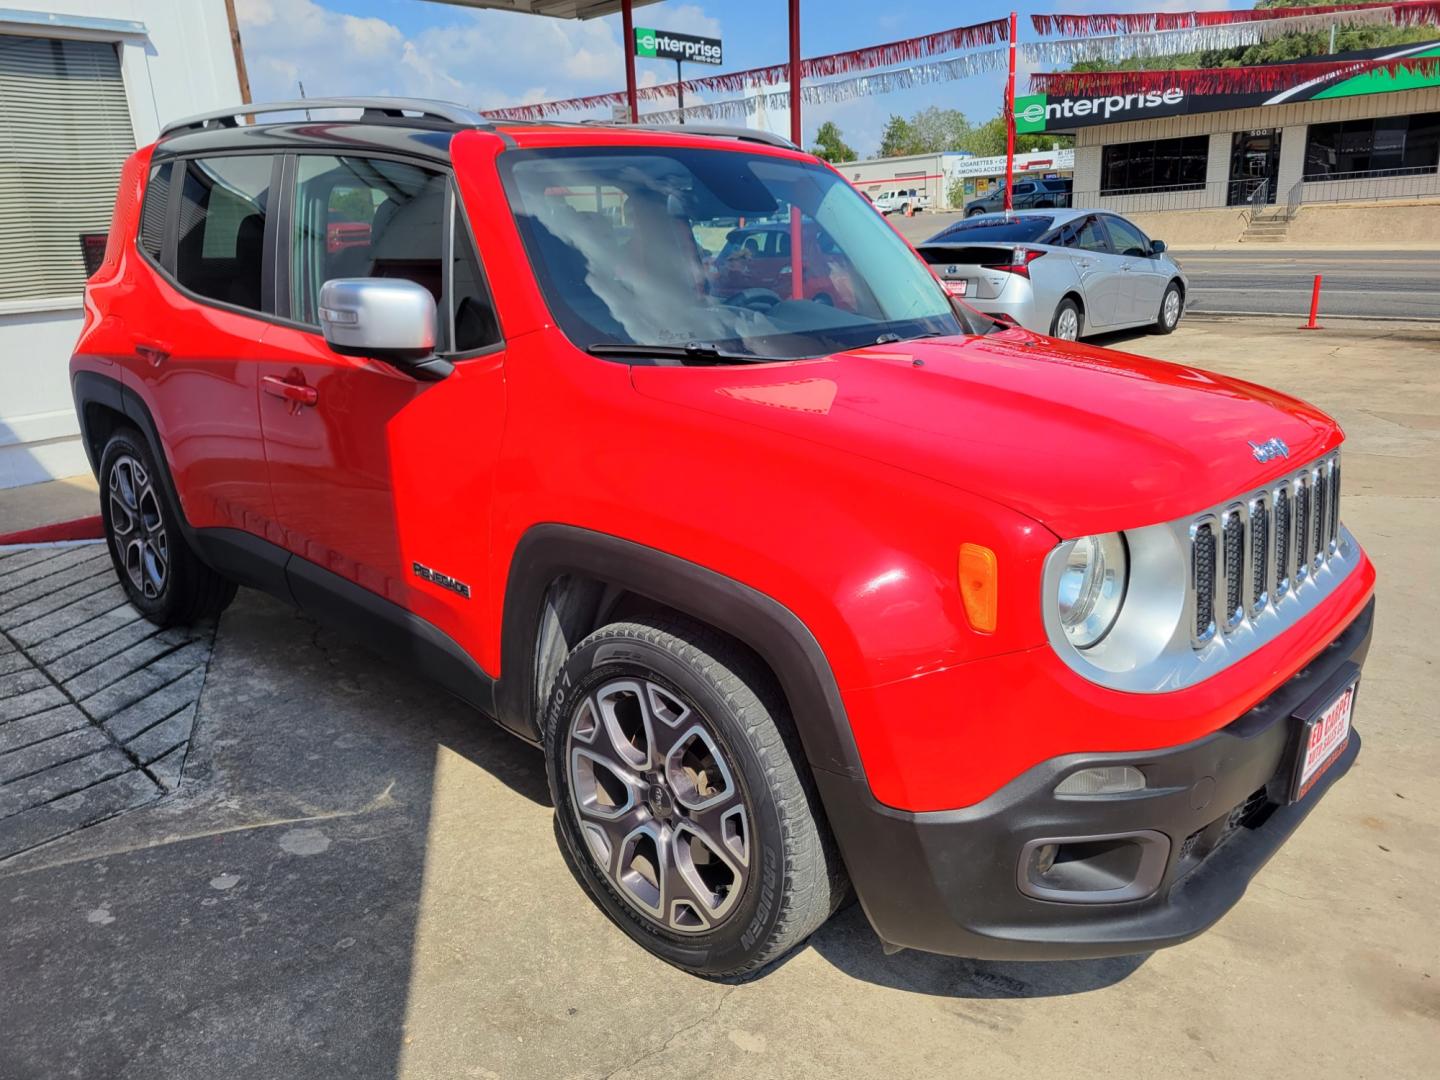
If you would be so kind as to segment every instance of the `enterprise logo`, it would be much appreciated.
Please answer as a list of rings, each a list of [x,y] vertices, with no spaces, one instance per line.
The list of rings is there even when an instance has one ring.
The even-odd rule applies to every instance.
[[[1044,94],[1032,96],[1023,104],[1017,103],[1016,122],[1019,131],[1043,131],[1048,121],[1091,116],[1109,119],[1112,114],[1178,105],[1185,99],[1185,91],[1177,86],[1163,90],[1085,98],[1068,98],[1051,103]]]

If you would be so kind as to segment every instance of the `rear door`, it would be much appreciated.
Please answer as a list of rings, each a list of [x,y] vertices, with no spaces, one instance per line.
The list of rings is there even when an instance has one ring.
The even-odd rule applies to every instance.
[[[186,518],[193,527],[238,529],[264,536],[274,523],[257,406],[260,342],[273,309],[265,267],[274,227],[272,189],[279,174],[280,158],[269,154],[234,154],[174,160],[156,168],[144,211],[152,222],[159,216],[161,194],[169,194],[163,242],[146,247],[147,258],[162,271],[163,281],[137,280],[137,299],[145,305],[126,319],[133,333],[135,360],[128,368],[126,382],[141,394],[156,424]]]
[[[1121,259],[1123,321],[1136,323],[1153,321],[1158,318],[1161,298],[1169,279],[1168,269],[1151,253],[1149,240],[1133,223],[1114,215],[1104,215],[1104,222],[1114,250]]]
[[[1066,226],[1062,240],[1080,282],[1084,299],[1086,326],[1096,328],[1114,326],[1125,321],[1122,313],[1123,274],[1122,261],[1114,255],[1108,235],[1100,216],[1091,214]]]
[[[491,490],[504,414],[502,345],[494,309],[448,174],[420,164],[388,158],[299,154],[288,165],[278,295],[288,323],[271,327],[263,341],[267,361],[261,370],[260,407],[269,472],[284,546],[311,566],[291,564],[292,576],[323,582],[315,567],[347,580],[437,626],[476,656],[478,620],[466,618],[486,579]],[[379,361],[339,355],[328,348],[317,322],[322,282],[339,277],[403,278],[427,287],[440,304],[440,349],[456,364],[453,374],[438,382],[421,382]],[[351,227],[342,245],[333,244],[330,225],[341,220]],[[429,570],[458,586],[446,589],[423,576]]]

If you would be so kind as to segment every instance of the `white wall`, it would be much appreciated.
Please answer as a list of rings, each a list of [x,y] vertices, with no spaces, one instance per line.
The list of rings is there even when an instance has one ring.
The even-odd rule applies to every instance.
[[[165,122],[185,115],[239,103],[240,93],[223,0],[16,0],[20,11],[6,5],[0,20],[0,33],[113,41],[119,50],[131,121],[138,146],[153,142]],[[9,487],[87,471],[89,467],[79,440],[68,383],[68,360],[81,324],[81,295],[0,303],[0,487]]]

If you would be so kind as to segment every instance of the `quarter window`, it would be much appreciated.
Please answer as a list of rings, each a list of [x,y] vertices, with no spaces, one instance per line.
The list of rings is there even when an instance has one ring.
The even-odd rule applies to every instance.
[[[186,162],[180,203],[175,275],[181,285],[200,296],[258,311],[263,309],[263,275],[265,226],[269,203],[273,158],[265,154],[228,157],[195,159]]]
[[[167,163],[152,168],[146,188],[139,233],[140,248],[157,261],[161,260],[169,200],[171,165]]]
[[[1193,190],[1205,187],[1209,137],[1205,135],[1109,145],[1102,152],[1101,195],[1160,191]]]

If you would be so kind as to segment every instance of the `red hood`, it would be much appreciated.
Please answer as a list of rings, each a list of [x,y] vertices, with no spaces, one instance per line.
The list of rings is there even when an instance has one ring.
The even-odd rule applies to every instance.
[[[1158,523],[1200,510],[1255,487],[1327,451],[1343,438],[1336,422],[1297,399],[1255,385],[1187,367],[1011,331],[999,335],[918,341],[857,350],[821,359],[750,367],[635,367],[633,386],[646,396],[792,434],[830,448],[870,457],[980,495],[1025,513],[1065,537]],[[1289,445],[1290,457],[1258,463],[1250,445],[1277,437]]]

